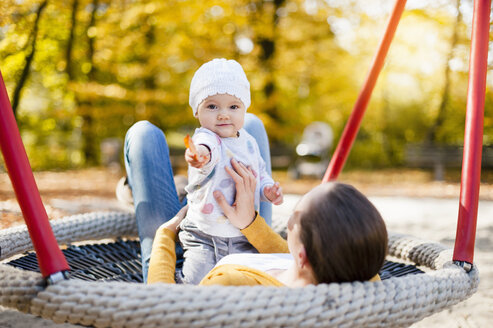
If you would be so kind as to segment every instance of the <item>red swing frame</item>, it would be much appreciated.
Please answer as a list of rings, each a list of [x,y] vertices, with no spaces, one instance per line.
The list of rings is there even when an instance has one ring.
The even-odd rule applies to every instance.
[[[469,75],[464,143],[459,212],[453,261],[472,264],[473,263],[480,181],[482,148],[484,107],[486,82],[489,35],[489,22],[491,7],[491,0],[475,0],[473,18],[469,70]],[[384,35],[363,86],[323,179],[323,182],[335,180],[341,172],[357,133],[374,87],[403,10],[405,6],[406,0],[398,0],[394,7]]]
[[[461,184],[459,212],[453,260],[460,264],[467,263],[469,268],[473,262],[480,180],[484,110],[489,34],[489,20],[491,8],[491,0],[474,0],[474,9],[469,70],[469,77]],[[31,237],[42,275],[52,281],[62,273],[70,269],[56,241],[43,205],[13,113],[1,72],[0,73],[0,144],[7,169]],[[363,117],[395,32],[407,0],[397,0],[367,77],[363,85],[322,182],[336,180],[343,167],[360,126]]]

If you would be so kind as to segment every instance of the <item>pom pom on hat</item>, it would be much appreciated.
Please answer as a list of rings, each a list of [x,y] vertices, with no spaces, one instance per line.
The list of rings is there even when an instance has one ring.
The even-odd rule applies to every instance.
[[[239,98],[243,103],[246,109],[250,106],[250,85],[242,66],[234,60],[227,60],[222,58],[220,59],[214,59],[202,65],[195,73],[192,79],[190,88],[189,103],[193,110],[194,116],[197,116],[198,107],[205,98],[218,94],[228,94]]]

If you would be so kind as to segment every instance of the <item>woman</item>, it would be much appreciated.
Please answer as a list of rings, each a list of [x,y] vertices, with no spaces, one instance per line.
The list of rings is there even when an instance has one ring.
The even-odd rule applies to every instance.
[[[317,186],[301,198],[288,222],[287,242],[274,232],[254,210],[255,175],[248,168],[232,159],[233,170],[227,170],[235,182],[237,191],[235,205],[230,206],[219,192],[215,193],[216,200],[232,224],[239,228],[249,241],[261,254],[240,254],[227,256],[201,281],[199,285],[254,285],[300,287],[310,284],[374,280],[378,280],[378,272],[384,262],[387,246],[387,232],[381,216],[369,200],[352,186],[339,183],[328,183]],[[174,283],[175,259],[174,242],[180,223],[186,213],[186,206],[172,219],[161,226],[157,231],[150,262],[148,283],[158,282]],[[292,256],[288,258],[268,253],[288,253]],[[280,264],[277,260],[286,260]]]
[[[243,254],[227,257],[221,262],[202,280],[201,284],[290,286],[295,287],[311,284],[374,279],[383,263],[387,247],[387,234],[384,222],[377,211],[367,198],[351,186],[335,183],[320,185],[302,197],[288,223],[288,239],[287,243],[271,229],[262,217],[262,207],[258,216],[253,207],[254,174],[240,163],[232,160],[233,170],[228,171],[236,183],[237,194],[234,207],[227,204],[221,194],[215,193],[216,200],[232,224],[239,228],[253,246],[261,253],[257,259],[248,258]],[[167,146],[163,133],[149,123],[139,122],[127,132],[125,152],[127,173],[133,194],[142,253],[144,278],[147,278],[147,265],[150,257],[149,283],[160,282],[174,283],[175,262],[176,258],[174,241],[186,208],[179,210],[181,206],[176,195]],[[258,119],[254,120],[265,138],[257,143],[266,145],[266,135]],[[151,256],[151,248],[154,232],[156,237]],[[292,255],[285,257],[278,254],[288,252]],[[253,136],[258,137],[260,133],[253,132]]]

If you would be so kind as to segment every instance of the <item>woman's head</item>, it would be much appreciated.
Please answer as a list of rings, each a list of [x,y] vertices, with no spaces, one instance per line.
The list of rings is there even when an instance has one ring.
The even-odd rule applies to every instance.
[[[296,206],[295,211],[288,224],[288,244],[292,253],[301,250],[305,254],[315,280],[319,283],[365,281],[376,275],[382,266],[387,252],[387,233],[385,224],[378,211],[368,199],[352,186],[340,183],[325,183],[315,188],[305,195]],[[297,255],[293,254],[296,260]]]

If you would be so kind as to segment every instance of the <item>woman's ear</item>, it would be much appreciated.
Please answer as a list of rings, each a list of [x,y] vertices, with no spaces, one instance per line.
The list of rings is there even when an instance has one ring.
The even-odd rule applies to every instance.
[[[297,254],[298,259],[297,264],[298,262],[299,269],[305,269],[309,267],[311,267],[307,257],[305,247],[302,245],[299,250]]]

